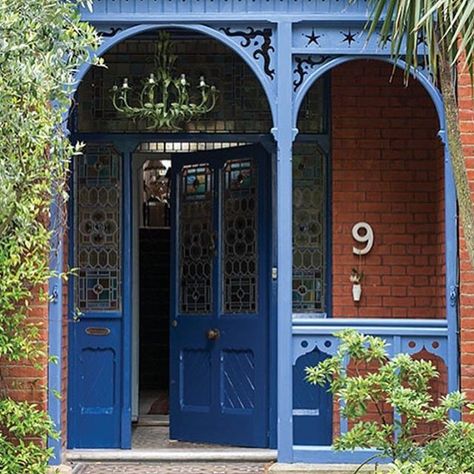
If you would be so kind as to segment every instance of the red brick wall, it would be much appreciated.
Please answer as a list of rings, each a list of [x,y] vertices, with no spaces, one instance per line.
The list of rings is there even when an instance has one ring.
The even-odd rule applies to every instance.
[[[30,363],[26,363],[22,361],[15,363],[9,363],[5,361],[0,361],[0,373],[2,377],[0,388],[3,394],[3,389],[6,388],[6,394],[14,399],[18,401],[27,401],[36,404],[40,410],[47,410],[47,395],[48,361],[47,354],[37,361],[40,368],[33,367]],[[30,313],[28,322],[40,328],[38,342],[43,345],[42,349],[47,352],[48,336],[48,303],[45,301],[40,301],[39,297],[35,297],[30,303]]]
[[[460,244],[460,339],[461,349],[460,353],[461,375],[461,387],[470,400],[474,400],[474,270],[469,261],[461,231]],[[460,116],[460,121],[463,138],[464,151],[473,200],[474,202],[474,102],[468,73],[460,71],[458,89]]]
[[[348,317],[438,318],[445,317],[444,300],[444,220],[443,197],[443,147],[437,135],[439,127],[435,110],[428,95],[416,81],[412,80],[408,88],[403,86],[401,73],[397,73],[391,83],[392,66],[379,61],[357,61],[343,65],[332,72],[331,92],[332,96],[333,256],[333,316]],[[373,227],[376,241],[371,252],[360,261],[364,277],[362,284],[363,295],[360,303],[353,303],[349,278],[352,268],[359,266],[359,257],[353,255],[352,248],[355,243],[351,233],[352,226],[358,221],[366,221]]]

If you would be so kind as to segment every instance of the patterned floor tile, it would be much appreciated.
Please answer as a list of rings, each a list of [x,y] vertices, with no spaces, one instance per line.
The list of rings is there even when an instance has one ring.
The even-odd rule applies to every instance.
[[[77,466],[74,470],[74,474],[171,474],[263,474],[267,471],[265,464],[227,463],[165,463],[159,464],[143,463],[123,464],[96,463]]]

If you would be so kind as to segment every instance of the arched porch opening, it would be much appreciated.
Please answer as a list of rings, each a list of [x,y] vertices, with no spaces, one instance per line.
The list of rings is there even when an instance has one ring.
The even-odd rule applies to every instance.
[[[275,360],[271,360],[273,325],[271,294],[272,232],[272,176],[274,145],[271,135],[272,113],[265,87],[246,62],[229,47],[202,33],[207,27],[167,27],[178,54],[177,68],[195,82],[203,75],[220,90],[218,106],[207,117],[180,130],[149,130],[146,123],[132,123],[120,117],[111,104],[110,89],[127,77],[133,86],[151,72],[150,61],[157,30],[146,26],[143,33],[104,48],[106,68],[94,68],[79,74],[82,79],[76,94],[77,103],[70,122],[71,137],[86,143],[84,154],[73,163],[73,197],[71,209],[70,264],[79,271],[69,284],[69,340],[68,447],[131,447],[131,419],[140,419],[139,386],[159,379],[160,387],[148,386],[149,390],[172,391],[171,398],[152,395],[144,415],[166,415],[168,404],[177,411],[190,406],[186,424],[208,437],[209,442],[265,447],[275,443],[274,421],[269,414],[275,398]],[[224,406],[223,412],[239,424],[237,418],[262,420],[261,429],[250,432],[242,422],[242,437],[234,440],[227,436],[236,434],[223,423],[219,429],[198,420],[217,397]],[[248,327],[244,334],[255,334],[255,348],[236,341],[214,353],[213,347],[225,342],[223,336],[212,346],[210,331],[241,337],[228,321]],[[209,342],[183,342],[186,335],[172,336],[193,319],[208,324],[197,332]],[[199,194],[203,185],[202,200],[187,193],[185,172],[200,184],[193,190]],[[167,387],[168,334],[171,333],[171,382],[180,388]],[[149,190],[152,177],[166,188],[160,197]],[[175,438],[189,440],[190,436],[177,429]],[[260,325],[252,330],[253,318]],[[223,373],[227,379],[215,381]]]
[[[295,125],[300,131],[293,148],[293,427],[294,461],[302,461],[313,446],[330,446],[334,437],[348,429],[347,421],[340,420],[338,408],[324,390],[305,386],[304,367],[332,354],[335,342],[331,335],[337,327],[355,327],[365,332],[383,335],[392,346],[392,354],[402,351],[416,353],[425,348],[435,361],[443,366],[440,387],[456,389],[456,349],[447,351],[448,338],[456,348],[456,321],[450,298],[451,290],[456,283],[456,258],[455,197],[448,155],[438,136],[444,128],[444,114],[432,84],[411,78],[407,88],[403,82],[403,72],[388,62],[367,58],[343,58],[329,59],[295,95]],[[323,80],[329,81],[328,134],[319,136],[299,158],[298,154],[304,140],[305,115],[298,107],[307,92]],[[374,233],[374,244],[369,253],[361,256],[354,254],[353,247],[365,248],[353,239],[352,228],[359,222],[369,223]],[[440,339],[405,338],[403,327],[447,326],[446,334]],[[354,269],[361,277],[362,296],[357,302],[353,296],[351,276]],[[319,297],[321,310],[310,303]],[[325,459],[316,455],[316,447],[310,459]],[[305,224],[309,215],[313,226]],[[304,305],[306,300],[313,309]]]

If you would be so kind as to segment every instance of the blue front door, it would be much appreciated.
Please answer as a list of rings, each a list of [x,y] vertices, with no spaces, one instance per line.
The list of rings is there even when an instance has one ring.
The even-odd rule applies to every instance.
[[[208,152],[173,155],[172,266],[170,408],[170,438],[182,440],[254,447],[268,447],[268,329],[269,323],[267,287],[270,276],[268,248],[270,244],[268,199],[271,181],[267,153],[258,144]]]

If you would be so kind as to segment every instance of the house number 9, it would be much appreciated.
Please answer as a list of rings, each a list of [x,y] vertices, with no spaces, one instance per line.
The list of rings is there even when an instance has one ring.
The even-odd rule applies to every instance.
[[[353,226],[352,231],[352,235],[355,240],[360,243],[366,243],[365,247],[361,248],[353,247],[353,253],[357,255],[364,255],[368,254],[371,250],[373,246],[374,240],[374,235],[372,227],[368,223],[364,222],[358,222]]]

